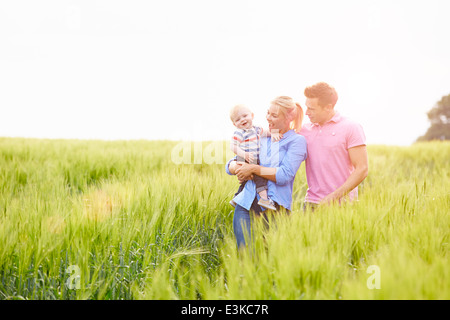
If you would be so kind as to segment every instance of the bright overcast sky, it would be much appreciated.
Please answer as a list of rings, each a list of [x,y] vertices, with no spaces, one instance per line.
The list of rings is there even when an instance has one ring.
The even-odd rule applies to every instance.
[[[335,109],[362,124],[369,144],[409,145],[429,127],[426,113],[441,97],[450,93],[450,0],[401,1],[397,0],[311,1],[243,1],[188,0],[138,1],[87,0],[83,1],[25,1],[13,0],[0,3],[0,136],[17,137],[99,139],[132,139],[227,140],[234,130],[228,115],[229,109],[236,103],[245,103],[255,112],[255,124],[266,126],[265,114],[271,100],[280,95],[290,95],[304,106],[303,90],[306,86],[324,80],[335,86],[340,97]]]

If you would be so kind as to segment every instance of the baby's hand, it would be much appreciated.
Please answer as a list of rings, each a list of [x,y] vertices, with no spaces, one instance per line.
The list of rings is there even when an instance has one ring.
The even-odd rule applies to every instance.
[[[253,163],[255,159],[254,160],[254,156],[253,154],[249,152],[245,152],[245,158],[246,162],[251,164],[252,163]]]
[[[272,141],[278,141],[282,139],[283,138],[283,134],[278,132],[274,132],[276,133],[271,133],[271,137]]]

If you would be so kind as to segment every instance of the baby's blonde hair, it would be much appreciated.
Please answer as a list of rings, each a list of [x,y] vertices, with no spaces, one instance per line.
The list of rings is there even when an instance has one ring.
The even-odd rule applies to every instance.
[[[290,129],[294,129],[297,133],[301,129],[303,118],[303,110],[299,103],[293,101],[292,97],[284,96],[279,96],[272,101],[271,104],[278,106],[280,111],[290,122]]]
[[[230,111],[230,118],[233,123],[234,123],[234,117],[237,112],[244,109],[250,111],[251,113],[251,110],[246,106],[242,104],[238,104],[234,106],[233,106]]]

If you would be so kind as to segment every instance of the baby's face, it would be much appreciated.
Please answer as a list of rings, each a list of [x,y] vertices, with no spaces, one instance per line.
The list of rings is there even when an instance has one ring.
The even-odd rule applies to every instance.
[[[250,129],[252,126],[252,122],[254,115],[250,110],[246,109],[242,109],[237,111],[234,115],[233,119],[233,123],[237,128],[242,129]]]

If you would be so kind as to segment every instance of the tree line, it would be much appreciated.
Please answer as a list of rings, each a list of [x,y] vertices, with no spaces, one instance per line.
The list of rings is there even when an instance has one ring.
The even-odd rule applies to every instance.
[[[425,134],[417,139],[417,141],[442,140],[450,140],[450,93],[449,95],[443,96],[430,111],[428,111],[427,115],[430,122],[430,126]]]

